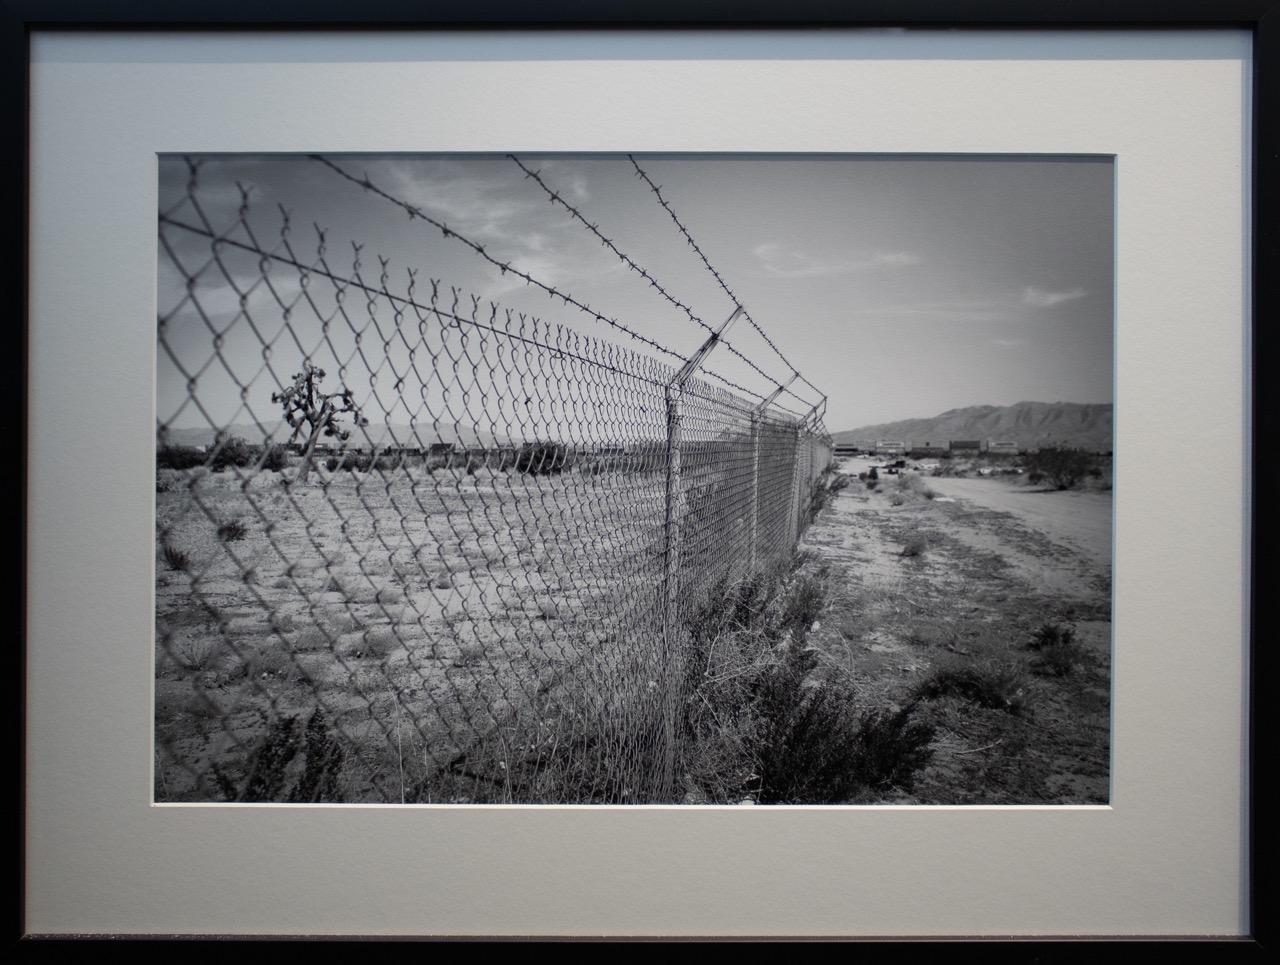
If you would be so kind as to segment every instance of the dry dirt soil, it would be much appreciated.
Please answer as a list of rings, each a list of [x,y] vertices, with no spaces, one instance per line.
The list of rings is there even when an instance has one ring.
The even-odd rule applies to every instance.
[[[654,474],[533,479],[518,475],[415,470],[380,474],[318,472],[310,485],[285,488],[278,474],[165,470],[158,481],[156,599],[156,799],[162,801],[221,799],[216,774],[243,788],[249,752],[262,741],[269,718],[310,713],[317,703],[360,755],[359,780],[344,790],[348,800],[399,801],[405,788],[439,769],[524,699],[568,671],[596,680],[622,671],[609,663],[622,648],[610,645],[617,626],[640,623],[633,611],[653,611],[654,580],[637,589],[635,575],[653,564],[654,518],[661,519],[662,481]],[[167,560],[166,547],[187,557],[180,567]]]
[[[555,476],[426,467],[354,474],[317,469],[309,483],[285,486],[279,473],[166,469],[157,474],[155,793],[157,801],[238,800],[254,782],[251,760],[266,758],[268,728],[286,717],[305,723],[318,706],[348,748],[341,799],[354,802],[455,801],[454,774],[503,774],[510,753],[519,759],[584,743],[583,732],[639,733],[656,712],[666,672],[660,642],[664,476],[654,471],[587,472],[589,465]],[[744,500],[716,500],[717,489],[690,503],[717,513],[699,529],[731,544],[733,527],[744,528]],[[685,556],[689,571],[709,571],[735,562],[691,542]],[[295,754],[283,780],[294,780],[302,754]]]
[[[1109,799],[1111,659],[1111,497],[1109,491],[1054,492],[1028,485],[1022,477],[956,479],[882,475],[874,491],[854,476],[807,532],[801,545],[828,563],[832,571],[830,603],[811,639],[829,662],[848,674],[858,699],[868,707],[915,705],[915,715],[936,727],[933,759],[911,788],[895,788],[865,803],[966,804],[1107,804]],[[983,702],[960,690],[939,693],[930,684],[939,673],[981,674],[1000,683],[997,700]],[[1071,634],[1071,645],[1053,662],[1037,644],[1047,626]],[[852,475],[867,467],[850,461],[841,470]]]
[[[619,477],[582,475],[534,482],[490,474],[444,476],[324,474],[312,487],[283,488],[275,475],[165,471],[157,478],[156,800],[221,800],[248,786],[247,760],[273,718],[307,714],[318,704],[351,747],[343,801],[440,800],[430,777],[517,709],[572,676],[612,693],[611,680],[660,680],[660,667],[615,666],[617,655],[658,653],[618,643],[617,634],[654,609],[662,478],[653,474]],[[936,730],[932,760],[909,787],[879,789],[863,803],[978,804],[1104,804],[1108,802],[1111,632],[1110,493],[1038,491],[1020,480],[883,477],[873,492],[854,477],[808,529],[801,546],[829,564],[830,602],[809,639],[832,670],[846,675],[861,707],[909,706]],[[994,704],[963,693],[921,693],[939,671],[978,671],[1000,682]],[[1045,626],[1072,632],[1067,658],[1052,665],[1031,645]],[[574,718],[562,711],[550,741]]]

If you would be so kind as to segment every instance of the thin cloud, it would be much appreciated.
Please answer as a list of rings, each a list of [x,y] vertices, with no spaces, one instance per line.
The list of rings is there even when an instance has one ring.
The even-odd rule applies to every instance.
[[[1023,290],[1022,303],[1033,307],[1046,308],[1054,307],[1063,303],[1080,298],[1088,294],[1085,290],[1078,287],[1063,292],[1052,292],[1033,287],[1029,287]]]
[[[474,175],[449,164],[428,166],[397,163],[390,168],[391,181],[387,192],[410,203],[476,241],[509,240],[527,231],[535,206],[532,201],[512,196],[509,182]]]
[[[828,253],[817,257],[802,249],[791,245],[773,242],[767,242],[757,246],[754,252],[767,272],[789,278],[807,278],[831,276],[882,267],[900,267],[918,264],[920,259],[908,252],[896,251],[861,251],[838,253]]]
[[[547,221],[541,196],[524,190],[521,185],[501,176],[482,176],[452,163],[430,165],[397,163],[390,168],[392,179],[391,193],[448,222],[450,226],[481,240],[504,239],[531,231],[531,225],[545,225]],[[558,169],[555,163],[543,165],[541,172],[565,199],[580,203],[591,198],[587,178],[578,171]]]
[[[846,309],[846,313],[851,315],[935,322],[980,322],[1009,320],[1009,313],[1007,305],[986,301],[959,302],[941,301],[885,305]]]
[[[608,265],[585,265],[583,259],[550,254],[546,255],[530,254],[512,260],[511,267],[530,276],[540,282],[570,294],[574,294],[574,290],[580,282],[606,283],[627,277],[627,268],[618,262]],[[476,294],[486,300],[497,300],[508,293],[528,288],[528,282],[513,271],[502,273],[498,268],[489,267],[490,283]]]
[[[585,201],[590,199],[590,193],[587,186],[586,180],[581,174],[573,174],[568,178],[567,185],[567,193],[571,195],[574,201],[580,202]]]
[[[566,232],[563,226],[548,226],[544,206],[514,195],[510,179],[478,177],[449,165],[425,166],[396,165],[392,170],[392,194],[402,198],[448,225],[453,231],[474,242],[484,244],[492,256],[548,285],[559,287],[584,274],[584,258],[573,232]],[[521,276],[495,268],[487,269],[493,278],[483,296],[489,299],[526,286]],[[590,194],[585,179],[576,174],[567,179],[566,195],[580,200]]]

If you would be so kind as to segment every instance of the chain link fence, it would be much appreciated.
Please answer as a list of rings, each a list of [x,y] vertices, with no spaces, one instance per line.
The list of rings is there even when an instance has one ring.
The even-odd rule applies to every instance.
[[[249,217],[249,196],[221,223],[201,194],[198,165],[192,163],[185,193],[159,217],[158,383],[173,388],[157,412],[155,801],[679,803],[689,622],[718,590],[789,561],[832,455],[818,411],[805,418],[713,383],[697,371],[478,300],[408,273],[394,280],[386,261],[352,246],[334,254],[323,232],[303,244],[283,211],[270,238]]]

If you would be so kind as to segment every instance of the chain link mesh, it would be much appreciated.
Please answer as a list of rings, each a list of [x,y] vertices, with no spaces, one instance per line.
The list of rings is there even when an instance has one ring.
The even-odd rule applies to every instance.
[[[158,309],[158,379],[185,388],[158,413],[155,734],[156,801],[677,803],[688,622],[716,587],[746,578],[791,557],[832,446],[818,416],[804,420],[696,377],[681,380],[671,362],[483,302],[411,272],[393,279],[387,260],[367,257],[357,244],[334,254],[323,231],[304,246],[283,211],[270,238],[254,232],[247,191],[226,223],[215,223],[193,162],[184,197],[159,215],[160,290],[182,293]],[[202,445],[176,427],[196,421],[214,441]],[[212,401],[237,398],[232,416]]]

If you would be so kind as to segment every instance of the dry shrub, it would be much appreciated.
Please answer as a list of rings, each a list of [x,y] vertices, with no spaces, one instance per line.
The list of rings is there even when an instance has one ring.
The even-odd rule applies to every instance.
[[[353,614],[344,610],[337,610],[328,612],[326,627],[331,637],[351,632],[360,629],[360,623]]]
[[[403,602],[405,599],[405,595],[399,588],[392,586],[385,586],[378,588],[375,592],[373,602],[383,605],[389,605]]]
[[[295,622],[292,614],[285,612],[274,611],[270,614],[269,621],[270,627],[276,634],[284,634],[292,632],[295,627]]]
[[[915,532],[908,535],[901,552],[902,556],[908,558],[919,558],[923,556],[927,550],[929,545],[928,538],[919,532]]]
[[[344,799],[341,779],[348,756],[338,734],[331,729],[323,708],[317,707],[303,726],[299,717],[280,716],[274,720],[251,757],[247,775],[238,789],[230,777],[220,772],[217,776],[225,794],[231,800],[260,803],[277,802],[303,803],[340,802]]]
[[[311,652],[328,650],[332,644],[331,637],[321,627],[312,625],[305,628],[293,639],[293,649],[298,652]]]
[[[899,492],[905,495],[918,496],[930,500],[935,498],[936,492],[929,487],[922,477],[912,472],[903,472],[897,476],[897,487]]]
[[[366,631],[362,638],[362,650],[364,656],[379,659],[384,659],[398,646],[400,642],[394,630],[388,627],[378,627]]]
[[[1074,628],[1046,622],[1037,628],[1028,646],[1033,650],[1042,650],[1048,648],[1072,644],[1074,640]]]
[[[157,469],[185,470],[205,465],[208,458],[206,453],[194,447],[182,446],[162,446],[157,452]]]
[[[1048,676],[1065,677],[1074,675],[1076,671],[1089,662],[1089,656],[1085,649],[1074,640],[1074,627],[1045,623],[1038,628],[1028,646],[1038,654],[1032,665],[1037,672]]]
[[[834,803],[846,800],[859,785],[857,723],[851,692],[833,682],[806,687],[806,679],[817,666],[817,652],[792,648],[784,661],[763,679],[753,709],[758,723],[749,743],[759,781],[758,798],[759,803]]]
[[[859,782],[873,789],[895,788],[904,791],[912,790],[916,773],[928,765],[934,754],[931,745],[937,730],[930,724],[912,719],[913,704],[900,709],[886,708],[866,712],[860,717],[857,735],[856,773]]]
[[[281,444],[274,444],[260,448],[259,459],[261,469],[278,473],[289,467],[290,463],[288,446]]]
[[[470,746],[448,758],[432,755],[437,767],[411,796],[418,800],[517,803],[669,803],[670,797],[661,791],[664,700],[656,689],[643,686],[600,686],[612,670],[633,682],[644,670],[600,665],[588,673],[562,678],[552,673],[535,693],[460,697],[462,714],[478,732]],[[617,654],[596,654],[589,659],[609,659]]]
[[[234,436],[218,440],[209,458],[209,464],[215,472],[221,472],[229,467],[246,468],[253,464],[259,453],[259,447],[254,447],[241,437]]]
[[[176,548],[166,541],[163,546],[162,553],[165,563],[172,571],[186,572],[190,567],[191,563],[189,554]]]
[[[226,653],[226,648],[221,638],[204,636],[192,639],[182,639],[169,649],[177,663],[184,669],[190,671],[206,671],[216,669]]]
[[[809,521],[813,522],[821,511],[833,502],[837,494],[848,488],[851,484],[850,478],[832,468],[828,468],[815,482],[813,492],[810,499]]]
[[[248,530],[244,523],[239,520],[220,521],[217,527],[217,536],[220,541],[225,542],[229,542],[243,540],[247,534]]]
[[[909,789],[914,775],[929,759],[933,728],[909,720],[910,711],[857,713],[853,693],[844,675],[830,676],[819,665],[820,651],[803,646],[805,636],[825,606],[827,573],[802,554],[792,572],[776,573],[722,588],[691,626],[691,644],[687,660],[686,777],[692,799],[728,804],[748,797],[761,803],[838,803],[866,790],[889,785]]]
[[[520,696],[520,706],[479,706],[466,719],[491,724],[469,747],[438,760],[433,773],[413,782],[410,797],[425,800],[579,803],[670,803],[673,793],[690,802],[833,803],[888,787],[907,788],[929,758],[932,729],[913,720],[909,711],[858,711],[847,679],[819,667],[819,652],[803,644],[825,605],[829,575],[813,556],[801,553],[794,562],[742,581],[720,584],[688,622],[681,681],[663,681],[661,668],[623,662],[644,657],[641,647],[617,645],[595,651],[573,675],[549,674],[536,693]],[[465,666],[483,658],[484,648],[479,640],[461,640],[456,662]],[[668,723],[675,723],[674,774],[663,771]],[[674,777],[677,787],[665,787],[666,777]]]
[[[686,779],[698,798],[715,803],[735,803],[755,789],[756,773],[752,744],[758,731],[755,703],[762,683],[780,662],[773,638],[762,631],[742,628],[724,631],[711,637],[695,637],[686,658],[686,689],[690,695],[686,702],[684,718]]]
[[[915,691],[916,698],[927,700],[949,697],[964,699],[979,706],[1017,714],[1025,710],[1027,699],[1025,675],[1020,665],[993,657],[957,655],[940,660],[926,679],[919,684]]]
[[[210,721],[222,718],[224,711],[213,693],[205,691],[197,691],[189,694],[180,703],[181,712],[197,720]]]
[[[246,675],[250,680],[291,679],[297,672],[297,667],[288,651],[278,643],[269,643],[250,652],[244,660]]]
[[[1034,483],[1047,481],[1058,490],[1075,489],[1092,469],[1097,466],[1098,458],[1095,454],[1080,449],[1047,447],[1024,456],[1024,462],[1029,474],[1028,481]]]

